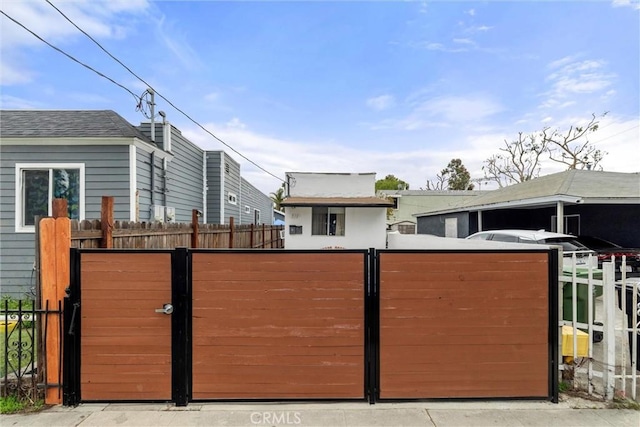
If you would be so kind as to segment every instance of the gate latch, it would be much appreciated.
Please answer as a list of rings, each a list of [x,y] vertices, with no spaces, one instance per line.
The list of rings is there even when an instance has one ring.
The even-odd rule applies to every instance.
[[[168,315],[172,314],[173,310],[174,309],[172,304],[167,303],[163,305],[163,308],[157,309],[155,309],[155,312],[158,313],[162,313]]]

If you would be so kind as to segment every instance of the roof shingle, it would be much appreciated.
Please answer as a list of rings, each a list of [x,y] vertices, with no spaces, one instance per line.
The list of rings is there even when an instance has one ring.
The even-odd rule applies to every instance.
[[[149,138],[115,112],[110,110],[1,110],[0,115],[0,136],[4,138],[81,138],[112,137],[137,138],[146,142],[150,142]]]

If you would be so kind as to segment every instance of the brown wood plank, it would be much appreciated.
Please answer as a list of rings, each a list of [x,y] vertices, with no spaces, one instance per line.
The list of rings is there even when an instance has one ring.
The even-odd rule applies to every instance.
[[[110,253],[83,253],[81,259],[82,313],[81,364],[81,395],[83,400],[138,400],[155,399],[167,400],[171,398],[171,317],[154,311],[171,300],[171,257],[169,253]]]
[[[224,398],[364,398],[364,254],[317,253],[315,254],[193,254],[193,391],[195,399]]]
[[[380,308],[381,336],[380,365],[380,395],[384,398],[486,397],[538,397],[548,395],[548,257],[546,253],[504,253],[496,254],[474,253],[410,253],[406,254],[382,253],[380,257]]]

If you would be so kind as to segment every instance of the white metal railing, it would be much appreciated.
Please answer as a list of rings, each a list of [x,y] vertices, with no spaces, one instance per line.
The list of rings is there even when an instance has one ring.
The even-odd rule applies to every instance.
[[[574,376],[573,387],[578,389],[586,379],[586,387],[589,394],[599,392],[607,399],[611,400],[616,395],[638,399],[638,346],[640,323],[640,278],[628,278],[626,272],[626,258],[622,257],[620,269],[621,277],[616,281],[615,257],[602,264],[602,269],[595,268],[596,260],[591,254],[587,263],[576,263],[576,254],[572,253],[569,258],[565,256],[559,280],[559,322],[561,345],[563,340],[562,326],[570,326],[572,333],[572,354],[564,356],[560,366],[561,370],[573,369]],[[587,356],[580,354],[580,344],[584,344],[584,332],[587,332]],[[572,295],[565,300],[565,291],[570,291]],[[566,356],[572,356],[572,363],[567,363]],[[602,334],[602,342],[593,338]],[[570,311],[566,306],[571,297]],[[603,313],[595,312],[598,307]]]

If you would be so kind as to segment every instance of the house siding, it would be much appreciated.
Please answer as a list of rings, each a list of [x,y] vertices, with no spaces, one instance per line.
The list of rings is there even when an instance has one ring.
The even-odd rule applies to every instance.
[[[234,160],[228,155],[221,151],[207,151],[207,222],[212,223],[229,224],[229,218],[233,217],[236,224],[242,223],[242,218],[240,217],[241,207],[241,191],[240,164]],[[228,197],[229,192],[235,194],[237,198],[237,204],[233,204],[229,202]],[[228,173],[225,168],[225,164],[229,166]]]
[[[428,234],[443,237],[445,236],[445,220],[449,218],[457,218],[457,237],[462,238],[470,235],[469,230],[470,224],[468,212],[461,212],[459,213],[455,213],[422,217],[417,217],[417,234]]]
[[[203,184],[203,150],[182,136],[181,131],[170,125],[171,131],[171,151],[173,158],[166,163],[166,172],[164,168],[164,162],[159,156],[155,156],[154,204],[169,207],[175,208],[175,222],[190,222],[192,217],[192,209],[204,209],[203,200],[204,189]],[[162,123],[156,123],[155,141],[163,141],[165,129]],[[150,123],[140,125],[139,129],[146,135],[150,137]],[[150,204],[145,212],[150,215]],[[142,185],[138,183],[138,189]],[[141,214],[143,209],[141,204]]]
[[[206,222],[216,224],[224,223],[224,221],[221,217],[221,205],[220,207],[222,181],[221,176],[221,161],[222,151],[208,151],[206,154],[206,164],[207,194],[206,200],[207,202],[207,209]]]
[[[241,193],[240,200],[241,222],[245,224],[254,222],[254,212],[256,209],[260,211],[260,224],[273,224],[273,203],[270,197],[260,191],[245,179],[241,177]],[[246,206],[249,206],[249,213],[246,212]]]
[[[152,203],[151,174],[151,153],[148,152],[139,148],[136,148],[136,189],[138,202],[138,206],[136,214],[136,221],[150,221],[150,210]]]
[[[2,295],[22,296],[26,292],[30,292],[35,283],[35,277],[32,273],[35,259],[35,233],[15,233],[15,199],[16,195],[15,170],[16,163],[81,163],[85,165],[85,218],[99,218],[101,207],[101,197],[107,195],[116,197],[114,214],[116,219],[129,220],[129,146],[124,145],[120,146],[92,145],[82,146],[40,145],[21,146],[17,145],[1,145],[0,150],[0,239],[2,243],[0,247],[0,283]]]

